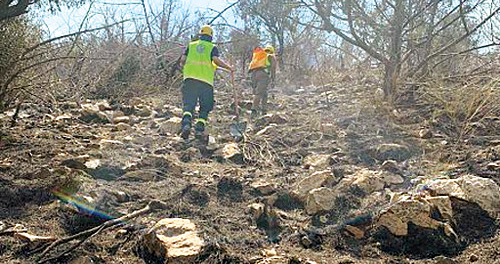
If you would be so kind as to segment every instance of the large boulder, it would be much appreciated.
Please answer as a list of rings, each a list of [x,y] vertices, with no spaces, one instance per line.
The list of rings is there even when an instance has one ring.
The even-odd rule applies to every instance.
[[[418,179],[416,190],[406,193],[391,193],[391,202],[387,208],[379,212],[376,222],[376,230],[373,237],[381,244],[381,249],[390,253],[410,255],[420,258],[427,258],[442,255],[449,255],[456,254],[464,249],[468,243],[491,237],[496,234],[498,227],[497,218],[499,214],[500,192],[499,186],[492,180],[471,175],[465,175],[455,179]]]
[[[447,236],[456,236],[455,232],[450,225],[443,221],[436,220],[432,215],[433,209],[436,209],[443,217],[450,218],[452,217],[452,206],[449,197],[445,196],[431,197],[405,194],[403,195],[398,195],[396,199],[388,209],[382,212],[377,222],[377,225],[386,227],[391,233],[397,236],[404,236],[408,235],[408,224],[411,223],[424,228],[438,229],[442,227]]]
[[[354,173],[345,177],[333,186],[329,187],[333,181],[333,174],[328,171],[322,171],[314,173],[309,177],[298,183],[293,193],[295,195],[304,202],[305,209],[308,214],[314,215],[322,212],[334,210],[339,204],[345,207],[343,210],[348,211],[354,207],[369,207],[370,202],[364,202],[366,199],[370,201],[374,199],[379,203],[383,198],[379,197],[385,188],[394,184],[399,184],[403,182],[403,178],[388,172],[360,169]]]
[[[204,245],[203,240],[199,237],[196,226],[193,222],[187,219],[177,218],[166,218],[161,220],[148,230],[142,241],[142,247],[155,258],[166,263],[193,263],[196,258],[200,253]]]
[[[465,175],[455,179],[449,179],[431,180],[424,183],[424,187],[430,189],[438,195],[445,195],[465,200],[473,203],[477,203],[481,208],[490,214],[490,216],[495,218],[500,216],[500,188],[492,179],[469,175]]]

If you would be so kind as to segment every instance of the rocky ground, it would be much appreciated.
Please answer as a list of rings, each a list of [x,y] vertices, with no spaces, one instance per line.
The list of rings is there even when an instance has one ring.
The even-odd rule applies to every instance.
[[[373,83],[369,78],[352,80],[345,78],[329,85],[304,87],[280,86],[273,93],[269,114],[248,122],[245,139],[237,144],[230,135],[233,109],[230,90],[221,84],[217,90],[217,103],[210,122],[210,142],[206,146],[193,141],[186,142],[176,136],[181,113],[177,91],[170,96],[112,101],[60,102],[50,105],[24,104],[17,115],[17,124],[10,126],[14,110],[1,114],[0,162],[0,263],[232,263],[473,263],[499,263],[500,247],[498,220],[500,211],[499,140],[494,137],[479,137],[458,149],[450,136],[423,124],[422,118],[411,108],[388,108],[373,96]],[[48,249],[42,258],[42,251],[56,239],[74,235],[140,209],[150,209],[108,228],[101,229],[73,240]],[[241,108],[247,118],[250,101],[242,101]],[[497,128],[498,120],[490,121],[489,128]],[[243,97],[249,98],[246,89]]]

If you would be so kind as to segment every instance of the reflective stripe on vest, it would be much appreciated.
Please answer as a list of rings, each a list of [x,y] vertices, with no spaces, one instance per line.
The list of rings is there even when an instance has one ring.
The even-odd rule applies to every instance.
[[[214,68],[212,62],[211,54],[214,47],[214,44],[210,42],[201,40],[190,42],[188,49],[189,49],[185,64],[183,70],[184,80],[189,78],[194,79],[205,82],[212,86],[213,86],[214,76]]]
[[[270,62],[268,58],[268,54],[262,48],[258,47],[259,48],[254,49],[252,56],[252,60],[249,65],[249,70],[260,69],[265,69],[269,67],[270,66]]]

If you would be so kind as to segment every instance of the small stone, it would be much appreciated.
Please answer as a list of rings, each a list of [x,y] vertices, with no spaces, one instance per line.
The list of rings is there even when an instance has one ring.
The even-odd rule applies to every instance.
[[[61,108],[66,109],[74,109],[78,108],[78,104],[76,102],[66,101],[68,102],[64,102],[61,106]]]
[[[491,162],[487,164],[487,169],[492,170],[499,170],[500,168],[500,160],[496,160],[498,161]]]
[[[399,175],[394,174],[390,173],[386,173],[383,178],[385,183],[389,185],[396,184],[400,184],[404,183],[404,178]]]
[[[178,133],[180,129],[180,126],[182,119],[178,117],[173,117],[160,124],[159,129],[159,133],[162,135],[173,135]]]
[[[333,178],[332,173],[330,170],[324,170],[322,171],[318,171],[313,173],[309,176],[303,179],[296,184],[294,188],[293,193],[295,195],[300,199],[304,200],[310,191],[314,189],[322,187],[324,184]]]
[[[112,116],[114,118],[121,117],[125,116],[125,113],[124,112],[120,110],[115,110],[117,111],[113,111]]]
[[[272,257],[277,256],[277,253],[275,248],[270,248],[272,249],[266,249],[262,250],[262,255],[266,257]]]
[[[117,116],[119,117],[114,117],[113,119],[113,123],[117,124],[120,123],[130,123],[130,117],[126,116]]]
[[[349,225],[346,225],[345,228],[348,232],[352,234],[358,240],[363,238],[364,236],[364,231],[361,229],[357,227]]]
[[[469,259],[471,262],[475,262],[479,260],[479,257],[477,255],[473,254],[469,257]]]
[[[81,120],[88,123],[94,122],[97,123],[109,123],[109,119],[106,113],[100,110],[98,105],[93,104],[88,103],[90,104],[83,104],[81,105],[82,109],[81,116],[78,118]]]
[[[339,260],[338,264],[352,264],[357,263],[351,259],[350,258],[344,257],[343,259]]]
[[[122,191],[114,191],[113,194],[116,198],[116,201],[120,203],[126,202],[129,201],[129,197],[128,194]]]
[[[224,146],[222,150],[223,158],[229,160],[235,161],[239,160],[243,158],[241,151],[237,143],[229,143]]]
[[[446,195],[452,197],[454,197],[478,204],[481,208],[488,212],[491,217],[496,218],[500,216],[500,186],[493,180],[488,178],[480,177],[473,175],[464,175],[455,179],[437,179],[426,183],[428,187],[439,195]]]
[[[173,107],[174,108],[170,108],[171,113],[176,116],[179,117],[181,117],[183,114],[183,110],[181,108]]]
[[[402,193],[392,195],[390,207],[382,211],[377,221],[377,226],[384,226],[393,234],[397,236],[407,236],[410,222],[415,225],[420,227],[433,229],[444,228],[445,235],[449,237],[457,237],[455,231],[445,222],[432,218],[432,208],[436,208],[441,215],[446,219],[452,212],[452,207],[449,197],[443,196],[439,197],[425,196],[419,196]]]
[[[432,131],[429,129],[421,129],[419,132],[419,137],[423,139],[428,139],[432,137],[433,135]]]
[[[206,149],[210,151],[214,151],[218,149],[219,148],[219,144],[217,144],[216,139],[214,137],[210,136],[209,135],[209,139],[207,144]]]
[[[395,172],[399,171],[399,169],[397,161],[393,160],[386,160],[382,163],[381,168],[383,170],[389,171],[391,172]]]
[[[253,219],[257,219],[258,218],[263,214],[265,205],[262,203],[253,203],[249,205],[248,204],[249,212],[252,215]]]
[[[108,102],[106,101],[102,101],[97,103],[96,104],[96,105],[100,111],[103,111],[112,110],[112,109]]]
[[[153,113],[152,109],[149,106],[145,105],[138,105],[137,108],[139,108],[138,113],[137,111],[137,116],[144,117],[150,117]]]
[[[98,159],[91,159],[87,161],[86,161],[84,165],[85,165],[86,168],[91,169],[96,169],[100,164],[100,160]]]
[[[87,256],[81,256],[74,259],[69,262],[69,264],[83,264],[94,263],[94,261],[91,257]]]
[[[315,214],[321,211],[327,211],[333,208],[337,197],[336,193],[330,189],[325,187],[314,189],[309,192],[306,199],[305,208],[306,212],[311,215]]]
[[[251,183],[250,186],[261,194],[263,195],[267,195],[275,191],[274,188],[274,186],[270,183],[266,181],[262,180],[258,180]]]
[[[311,168],[318,169],[323,169],[327,168],[330,164],[331,160],[331,155],[329,154],[312,154],[307,156],[306,156],[303,161],[304,167],[307,169]]]
[[[61,115],[56,117],[55,120],[56,121],[66,120],[70,120],[72,117],[72,115],[70,114],[66,114],[68,113]]]
[[[115,129],[118,131],[128,131],[132,129],[133,128],[129,125],[125,123],[119,123],[115,125]]]
[[[358,171],[351,177],[355,180],[351,184],[357,186],[363,190],[367,193],[372,193],[375,191],[383,190],[386,180],[380,171],[375,171],[367,169],[362,169]]]

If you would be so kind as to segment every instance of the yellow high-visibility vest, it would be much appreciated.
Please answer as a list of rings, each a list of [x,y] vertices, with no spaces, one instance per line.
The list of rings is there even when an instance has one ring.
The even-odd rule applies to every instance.
[[[205,82],[212,86],[214,81],[214,68],[212,62],[211,54],[214,47],[214,44],[208,41],[201,40],[191,41],[188,48],[189,49],[185,64],[183,70],[184,80],[189,78],[194,79]]]

